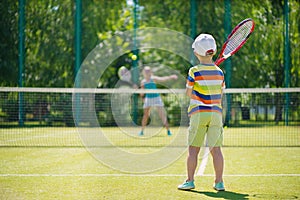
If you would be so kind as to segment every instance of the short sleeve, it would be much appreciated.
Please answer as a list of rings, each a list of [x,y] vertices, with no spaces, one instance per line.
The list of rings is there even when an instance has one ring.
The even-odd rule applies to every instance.
[[[191,67],[188,73],[187,81],[186,86],[188,88],[193,88],[195,81],[194,77],[195,79],[194,73]]]

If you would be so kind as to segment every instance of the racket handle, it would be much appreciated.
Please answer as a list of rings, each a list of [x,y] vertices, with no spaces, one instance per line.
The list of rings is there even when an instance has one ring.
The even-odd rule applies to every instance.
[[[226,55],[222,55],[224,56],[220,58],[215,62],[215,65],[219,65],[220,64],[232,55],[230,53]]]
[[[225,59],[226,58],[221,57],[223,58],[221,58],[216,61],[215,60],[215,65],[219,66]]]

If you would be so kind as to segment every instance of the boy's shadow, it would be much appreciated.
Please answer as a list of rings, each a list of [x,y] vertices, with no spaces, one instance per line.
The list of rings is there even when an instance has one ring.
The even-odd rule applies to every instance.
[[[249,194],[235,193],[236,192],[224,191],[215,192],[201,191],[193,190],[189,190],[189,192],[192,192],[201,194],[211,197],[215,198],[232,199],[246,200],[249,199]]]

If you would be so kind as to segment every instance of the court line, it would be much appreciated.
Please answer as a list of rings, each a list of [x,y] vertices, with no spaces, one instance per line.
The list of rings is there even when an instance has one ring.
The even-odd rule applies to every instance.
[[[204,147],[204,152],[203,154],[201,163],[197,172],[196,175],[202,176],[204,175],[204,171],[205,171],[208,160],[209,155],[210,151],[209,147]]]
[[[51,134],[41,135],[32,135],[34,136],[28,135],[22,135],[25,137],[21,137],[14,139],[5,140],[5,139],[4,137],[4,142],[13,142],[29,140],[35,139],[46,138],[57,138],[57,135],[55,134],[53,134],[49,133]],[[66,131],[62,134],[72,134],[79,136],[78,133],[74,133],[74,131]],[[10,135],[6,134],[9,136],[14,135],[12,134],[19,135],[21,134],[17,132],[15,133],[8,133],[12,135]],[[59,139],[63,138],[65,138],[60,135],[58,137]],[[62,135],[64,136],[66,135]]]
[[[183,174],[94,174],[88,173],[86,174],[0,174],[0,177],[183,177],[187,175]],[[228,174],[222,176],[226,177],[300,177],[300,174]],[[209,177],[214,177],[214,174],[204,174],[200,176]]]

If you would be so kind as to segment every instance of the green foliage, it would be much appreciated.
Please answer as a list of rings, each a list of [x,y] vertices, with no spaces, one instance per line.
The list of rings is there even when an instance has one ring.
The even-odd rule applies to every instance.
[[[1,26],[0,37],[0,86],[16,86],[18,81],[18,19],[16,13],[18,9],[18,4],[14,1],[6,1],[0,3],[0,22]]]
[[[73,43],[74,33],[72,11],[72,1],[60,1],[49,0],[45,1],[28,1],[26,5],[26,51],[25,74],[25,86],[33,86],[40,87],[44,86],[55,87],[67,87],[72,85],[73,81],[73,51],[74,41]]]
[[[290,28],[291,52],[291,79],[290,84],[291,82],[291,87],[299,87],[300,85],[300,78],[299,80],[300,74],[300,50],[299,52],[300,46],[300,41],[299,43],[300,37],[300,27],[299,23],[300,19],[300,5],[299,1],[291,1],[290,4]]]
[[[26,53],[24,86],[61,87],[72,87],[74,80],[74,13],[75,5],[73,1],[54,0],[38,1],[31,0],[26,2]],[[231,7],[232,27],[242,20],[249,17],[253,18],[256,23],[255,31],[245,46],[237,54],[232,57],[232,87],[284,87],[284,81],[283,55],[284,49],[284,32],[283,1],[231,1]],[[133,29],[133,7],[124,0],[114,1],[94,0],[82,2],[82,58],[84,59],[95,46],[118,33]],[[148,27],[155,27],[166,28],[190,35],[191,31],[190,24],[190,3],[185,1],[174,1],[170,0],[162,1],[149,1],[139,0],[138,24],[139,28]],[[18,23],[18,4],[7,0],[0,5],[2,29],[1,33],[0,76],[0,85],[7,86],[16,86],[18,77]],[[219,50],[224,40],[224,1],[213,1],[197,0],[197,33],[206,32],[214,34]],[[300,70],[299,39],[299,21],[300,11],[299,0],[289,0],[291,64],[291,87],[299,87]],[[151,50],[140,53],[140,66],[150,63],[159,63],[163,66],[168,66],[178,71],[185,76],[190,64],[170,53],[157,50]],[[116,73],[118,66],[125,65],[130,69],[132,62],[128,53],[116,60],[108,69],[101,82],[101,87],[112,87],[117,80]]]

